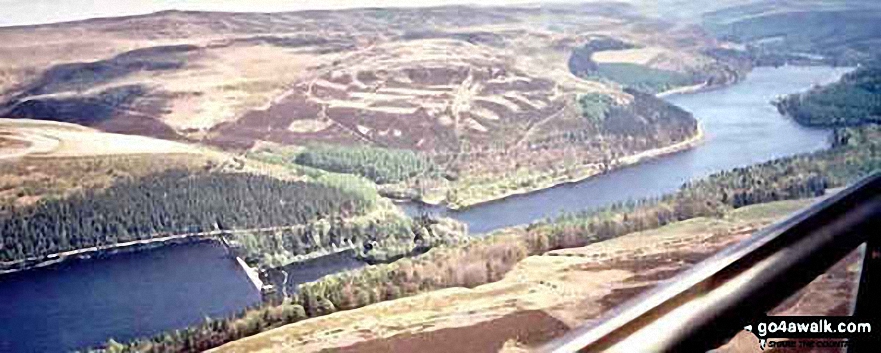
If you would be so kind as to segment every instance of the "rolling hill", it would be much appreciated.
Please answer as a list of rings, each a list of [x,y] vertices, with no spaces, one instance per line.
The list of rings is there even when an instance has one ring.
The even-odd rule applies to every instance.
[[[486,180],[512,179],[509,185],[474,196],[478,201],[495,198],[513,189],[598,172],[621,157],[686,141],[697,133],[695,119],[650,95],[660,90],[703,84],[717,85],[736,81],[749,66],[741,59],[713,54],[724,46],[696,26],[671,24],[639,14],[632,5],[593,3],[536,7],[443,7],[423,9],[367,9],[278,13],[229,13],[169,11],[146,15],[0,29],[0,117],[62,121],[89,126],[100,130],[206,144],[240,152],[270,143],[284,145],[330,144],[415,150],[443,166],[448,176],[419,182],[436,200]],[[588,93],[605,97],[605,117],[587,117],[578,99]],[[534,176],[553,169],[558,176]],[[402,188],[415,190],[414,181],[407,181]],[[622,43],[620,47],[602,46],[608,42]],[[472,181],[457,184],[459,176]],[[594,51],[603,62],[593,62]]]

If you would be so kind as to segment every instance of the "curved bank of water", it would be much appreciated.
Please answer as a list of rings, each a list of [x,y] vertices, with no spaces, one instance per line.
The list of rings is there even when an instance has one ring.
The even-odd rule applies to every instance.
[[[727,169],[763,162],[780,157],[819,150],[828,147],[829,130],[806,128],[779,114],[770,102],[778,96],[807,90],[815,85],[832,82],[851,69],[846,68],[785,66],[780,68],[757,68],[741,83],[728,87],[699,93],[668,96],[664,99],[689,111],[700,121],[705,133],[704,141],[693,149],[627,167],[577,183],[562,185],[548,189],[475,206],[459,211],[451,211],[442,207],[411,204],[401,205],[410,215],[425,211],[451,217],[468,224],[470,233],[483,233],[509,226],[524,224],[569,212],[591,209],[617,202],[655,196],[674,191],[685,182]]]
[[[227,316],[260,300],[260,295],[236,262],[221,246],[212,242],[202,242],[84,261],[73,261],[35,270],[0,276],[0,306],[4,327],[0,332],[0,352],[57,352],[97,345],[112,337],[120,341],[185,327],[211,317]],[[780,115],[769,102],[779,95],[806,90],[813,85],[833,81],[848,70],[824,67],[757,68],[743,82],[731,87],[700,93],[664,97],[669,101],[691,111],[701,123],[706,135],[702,144],[688,151],[648,161],[580,182],[476,206],[455,213],[433,206],[426,210],[447,215],[469,224],[471,233],[482,233],[508,226],[528,223],[564,212],[584,210],[624,200],[648,197],[674,191],[684,182],[726,169],[757,163],[783,156],[813,151],[827,147],[829,131],[805,128]],[[289,267],[289,286],[317,279],[324,275],[362,266],[350,258],[331,256]],[[411,213],[417,213],[419,206],[404,206]]]

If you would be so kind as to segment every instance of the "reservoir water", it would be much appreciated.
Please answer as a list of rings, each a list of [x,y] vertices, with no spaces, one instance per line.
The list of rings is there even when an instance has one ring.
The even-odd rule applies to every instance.
[[[225,317],[261,300],[258,292],[235,261],[218,245],[211,243],[195,243],[83,261],[76,261],[0,277],[0,352],[58,352],[98,345],[111,338],[121,341],[195,324],[207,317]],[[818,150],[828,145],[829,131],[805,128],[778,114],[770,101],[779,95],[803,91],[814,85],[834,81],[849,69],[822,67],[757,68],[743,82],[730,87],[701,93],[668,97],[668,101],[692,112],[701,123],[706,136],[702,144],[691,150],[625,168],[581,182],[505,199],[456,212],[429,206],[428,211],[445,214],[468,224],[471,233],[483,233],[507,226],[528,223],[565,212],[584,210],[620,201],[658,195],[676,190],[683,182],[719,171],[769,160],[773,158]],[[326,258],[317,269],[314,264],[298,266],[289,278],[293,283],[317,279],[319,276],[358,266],[346,261],[329,263]],[[418,213],[420,206],[404,205],[409,213]]]
[[[0,352],[62,352],[102,344],[110,338],[122,341],[196,324],[208,317],[226,316],[260,301],[259,291],[251,283],[242,269],[221,245],[212,241],[182,245],[173,245],[153,250],[66,262],[43,268],[0,276]]]
[[[762,162],[780,157],[819,150],[828,146],[831,131],[803,127],[778,113],[771,101],[780,95],[805,91],[814,85],[832,82],[851,69],[846,68],[785,66],[780,68],[755,68],[743,82],[729,87],[700,93],[669,96],[666,100],[692,113],[702,126],[705,136],[701,144],[695,148],[621,169],[577,183],[564,185],[532,193],[515,196],[458,211],[449,211],[442,207],[407,204],[401,205],[410,215],[425,211],[454,218],[468,224],[470,233],[483,233],[509,226],[524,224],[569,212],[591,209],[617,202],[655,196],[675,191],[685,182],[720,171]]]

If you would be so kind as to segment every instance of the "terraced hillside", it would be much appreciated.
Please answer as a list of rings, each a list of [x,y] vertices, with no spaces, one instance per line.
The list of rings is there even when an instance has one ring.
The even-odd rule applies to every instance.
[[[695,119],[645,93],[691,85],[722,84],[738,79],[749,64],[712,55],[722,45],[696,28],[643,17],[627,4],[596,4],[520,8],[446,7],[423,9],[370,9],[262,14],[170,11],[141,16],[0,29],[0,116],[70,122],[108,131],[204,143],[235,150],[251,149],[268,143],[303,146],[316,143],[371,146],[417,151],[442,166],[446,176],[409,180],[394,188],[411,197],[462,205],[601,172],[626,156],[682,142],[697,134]],[[603,96],[600,116],[587,114],[579,99],[587,94]],[[493,179],[507,181],[475,195],[462,195],[463,191]],[[603,49],[599,65],[585,48]],[[619,47],[601,46],[609,42],[622,43]],[[619,129],[638,121],[635,129]]]

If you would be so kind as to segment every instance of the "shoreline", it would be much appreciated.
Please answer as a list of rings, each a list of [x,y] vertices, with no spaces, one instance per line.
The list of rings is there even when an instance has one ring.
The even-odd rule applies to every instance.
[[[578,183],[603,174],[603,172],[588,172],[588,173],[572,178],[554,180],[550,182],[541,184],[533,187],[516,189],[487,199],[483,199],[463,204],[453,205],[445,204],[443,201],[439,202],[430,202],[422,200],[404,200],[399,202],[413,202],[436,207],[441,206],[453,211],[462,211],[471,208],[495,202],[503,201],[509,198],[532,193],[560,186],[571,184]],[[696,134],[688,139],[666,146],[648,150],[619,158],[618,163],[609,171],[614,171],[618,169],[634,165],[647,160],[661,157],[685,151],[695,147],[700,144],[705,136],[702,126],[698,122]],[[588,169],[587,165],[581,169]]]
[[[445,199],[436,200],[414,199],[392,199],[396,203],[413,203],[436,207],[443,207],[451,211],[462,211],[474,207],[495,202],[499,202],[512,197],[533,193],[559,186],[581,182],[604,173],[600,172],[580,176],[568,179],[556,181],[525,189],[517,189],[494,197],[456,205],[447,204]],[[696,147],[702,140],[705,135],[699,121],[696,134],[689,139],[667,146],[640,152],[636,154],[622,157],[620,161],[629,161],[615,166],[611,171],[633,165],[645,160],[673,154]],[[737,84],[744,79],[749,72],[734,81],[722,84],[710,84],[706,82],[696,85],[680,87],[655,94],[656,97],[661,98],[681,94],[697,94],[727,87]]]
[[[208,235],[202,234],[184,234],[148,239],[131,241],[100,247],[95,246],[46,255],[36,258],[35,257],[10,262],[0,263],[0,276],[7,274],[16,273],[46,267],[74,259],[83,259],[98,255],[109,255],[128,252],[135,252],[170,245],[209,240]]]
[[[201,232],[170,235],[145,239],[128,241],[104,246],[95,246],[70,250],[46,255],[36,256],[14,261],[0,262],[0,276],[49,266],[73,259],[84,259],[99,255],[110,255],[119,253],[134,252],[153,249],[169,245],[189,243],[201,241],[219,241],[225,248],[230,249],[224,238],[216,238],[219,236],[243,232],[256,233],[285,229],[302,228],[303,224],[294,225],[244,229],[224,230],[217,230]],[[312,259],[335,254],[341,252],[355,249],[354,245],[350,245],[336,249],[301,255],[297,255],[294,262],[304,262]],[[386,208],[380,208],[360,217],[375,217],[374,212],[385,212]]]

